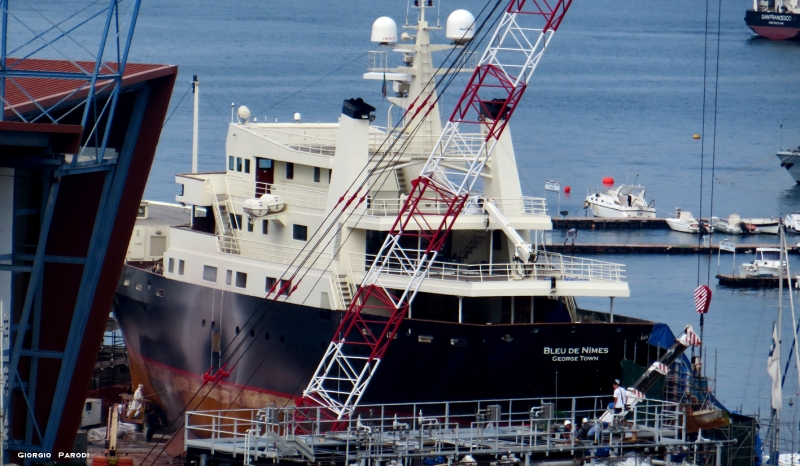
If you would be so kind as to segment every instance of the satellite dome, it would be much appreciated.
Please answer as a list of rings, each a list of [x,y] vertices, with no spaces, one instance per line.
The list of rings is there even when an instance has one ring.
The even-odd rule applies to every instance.
[[[371,41],[374,42],[389,44],[397,42],[397,26],[394,20],[389,17],[384,16],[379,18],[373,23],[372,30]]]
[[[473,15],[467,10],[460,9],[452,12],[448,17],[446,25],[446,38],[458,44],[463,44],[469,42],[474,36],[474,27],[475,19]]]
[[[249,110],[246,106],[240,106],[237,111],[237,115],[240,120],[241,123],[247,123],[251,115],[250,111]]]

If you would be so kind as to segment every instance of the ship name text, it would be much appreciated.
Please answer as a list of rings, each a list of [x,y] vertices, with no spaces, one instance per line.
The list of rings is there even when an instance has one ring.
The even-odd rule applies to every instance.
[[[548,355],[552,355],[552,361],[559,362],[599,361],[599,357],[594,355],[609,354],[609,348],[605,347],[595,347],[588,346],[584,347],[557,348],[549,347],[543,347],[543,354]]]

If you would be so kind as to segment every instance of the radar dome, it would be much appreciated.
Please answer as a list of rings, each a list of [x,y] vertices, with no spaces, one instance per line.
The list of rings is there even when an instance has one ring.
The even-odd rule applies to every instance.
[[[468,10],[459,9],[451,13],[447,19],[446,28],[446,38],[458,44],[463,44],[469,42],[474,36],[474,28],[475,18]]]
[[[246,106],[240,106],[237,111],[237,115],[241,122],[242,123],[247,123],[251,115],[250,111],[249,110]]]
[[[394,20],[388,17],[381,17],[373,22],[371,40],[373,42],[384,43],[388,44],[397,42],[397,26]]]

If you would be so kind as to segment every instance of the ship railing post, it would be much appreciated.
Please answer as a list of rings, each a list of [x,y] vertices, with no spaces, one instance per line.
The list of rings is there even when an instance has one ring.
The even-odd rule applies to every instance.
[[[575,437],[576,432],[573,423],[577,420],[576,413],[576,399],[574,396],[572,399],[572,406],[570,422],[571,420],[570,429],[571,427],[570,439],[570,444],[574,449],[575,443]]]
[[[238,434],[238,420],[234,417],[233,424],[233,433],[232,437],[233,441],[233,452],[232,457],[236,459],[237,451],[236,445],[237,443],[236,438]]]

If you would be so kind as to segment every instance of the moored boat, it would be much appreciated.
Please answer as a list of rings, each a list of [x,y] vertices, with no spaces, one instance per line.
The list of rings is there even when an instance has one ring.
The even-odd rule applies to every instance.
[[[648,203],[645,198],[645,187],[637,185],[622,185],[617,188],[590,189],[584,203],[584,208],[591,209],[593,216],[601,218],[655,218],[655,207],[652,206],[653,202]]]
[[[739,276],[743,278],[757,278],[761,277],[772,278],[779,278],[781,274],[780,248],[757,248],[755,254],[754,261],[740,265]],[[784,277],[788,275],[785,261],[782,265]]]
[[[744,226],[746,231],[750,233],[757,234],[761,233],[777,235],[781,221],[781,218],[742,218],[741,222]]]
[[[717,217],[711,217],[711,227],[716,231],[722,233],[734,235],[742,235],[746,230],[742,228],[741,219],[738,214],[732,214],[727,218],[725,219]]]
[[[792,233],[800,233],[800,211],[796,211],[788,214],[784,217],[783,222],[787,232]]]
[[[690,212],[684,211],[677,207],[675,217],[667,217],[665,220],[670,229],[681,232],[697,234],[706,232],[707,230],[706,225],[702,224],[699,220],[695,219]]]
[[[779,40],[796,39],[800,33],[800,7],[797,0],[754,0],[752,9],[746,11],[745,21],[747,26],[756,34],[767,39]]]

